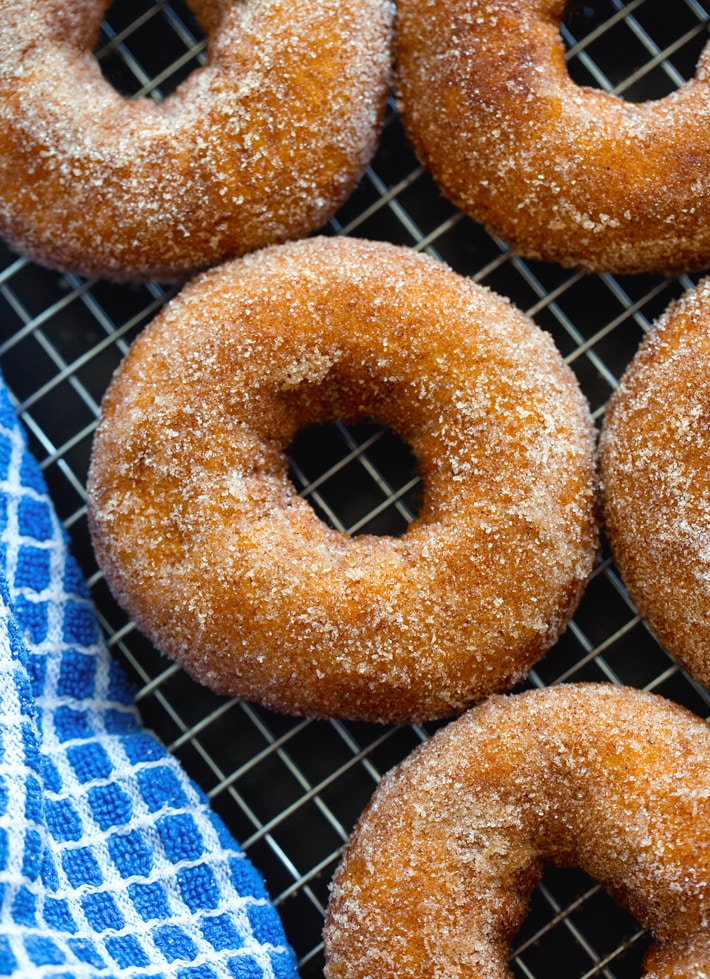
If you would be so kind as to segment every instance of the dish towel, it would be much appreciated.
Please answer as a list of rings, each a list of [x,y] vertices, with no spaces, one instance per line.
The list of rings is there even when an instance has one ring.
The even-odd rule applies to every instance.
[[[0,379],[0,976],[64,979],[148,977],[186,979],[294,979],[295,961],[261,878],[209,806],[203,794],[157,740],[142,727],[123,674],[101,638],[86,588],[6,390]]]

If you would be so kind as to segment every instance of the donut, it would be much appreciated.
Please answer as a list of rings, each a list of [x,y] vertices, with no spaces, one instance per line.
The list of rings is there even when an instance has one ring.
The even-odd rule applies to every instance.
[[[705,721],[660,696],[614,685],[589,683],[493,697],[447,725],[384,778],[359,821],[332,880],[324,933],[327,979],[462,979],[475,976],[508,979],[511,942],[526,916],[530,896],[546,865],[580,867],[601,883],[657,939],[645,957],[645,979],[697,979],[710,973],[710,729]]]
[[[559,26],[567,3],[557,0],[397,0],[395,53],[397,94],[405,128],[415,150],[447,198],[522,255],[588,271],[622,273],[690,271],[710,266],[710,46],[704,49],[694,77],[665,98],[638,103],[573,82],[568,74]]]
[[[375,151],[389,86],[392,12],[390,0],[191,0],[190,5],[207,35],[208,60],[160,103],[149,98],[126,99],[104,79],[93,53],[108,0],[4,0],[0,20],[0,234],[13,249],[51,268],[118,281],[181,281],[199,270],[269,244],[309,234],[327,221],[353,189]]]
[[[685,666],[695,679],[710,689],[710,431],[707,426],[710,415],[710,279],[705,279],[669,307],[639,348],[608,403],[600,441],[600,463],[605,529],[614,558],[631,598],[663,647]]]
[[[558,637],[576,606],[594,561],[596,542],[595,445],[587,403],[549,336],[500,297],[407,248],[361,240],[321,237],[269,248],[211,271],[191,282],[135,341],[105,395],[94,440],[88,483],[89,520],[96,556],[114,595],[153,643],[209,688],[289,713],[391,722],[451,715],[491,691],[511,687]],[[402,536],[349,535],[325,525],[289,481],[285,451],[300,429],[337,418],[347,423],[369,418],[390,427],[415,453],[424,487],[421,510]]]

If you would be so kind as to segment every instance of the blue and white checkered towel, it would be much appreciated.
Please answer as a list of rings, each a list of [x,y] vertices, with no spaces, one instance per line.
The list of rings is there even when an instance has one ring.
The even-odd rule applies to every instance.
[[[205,798],[155,738],[143,730],[121,672],[101,640],[82,575],[67,549],[67,543],[4,387],[0,381],[0,975],[68,979],[120,977],[173,977],[177,979],[292,979],[297,973],[276,911],[268,899],[261,878],[206,803]]]

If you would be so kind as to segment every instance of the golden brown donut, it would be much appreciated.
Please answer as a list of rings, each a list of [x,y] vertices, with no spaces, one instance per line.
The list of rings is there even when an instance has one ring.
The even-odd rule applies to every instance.
[[[555,0],[398,0],[395,50],[398,97],[405,127],[417,153],[449,200],[525,256],[588,270],[620,273],[685,271],[710,266],[710,48],[705,47],[694,78],[666,98],[635,104],[599,90],[577,85],[569,78],[559,26],[566,2]]]
[[[50,267],[118,280],[181,280],[195,271],[268,244],[304,235],[325,224],[354,187],[376,147],[389,83],[391,0],[193,0],[190,4],[208,36],[208,60],[160,104],[146,97],[129,102],[106,82],[92,53],[108,0],[4,0],[0,17],[0,233],[13,248]]]
[[[364,241],[323,237],[268,249],[208,273],[186,287],[134,344],[103,400],[88,486],[90,522],[97,558],[115,595],[154,643],[210,688],[295,713],[395,722],[457,712],[488,692],[512,686],[554,642],[574,610],[593,563],[596,544],[594,438],[587,404],[550,338],[506,301],[409,249]],[[336,417],[351,422],[368,416],[391,426],[417,455],[424,486],[423,509],[402,537],[349,536],[326,526],[288,480],[284,450],[302,427]]]
[[[334,877],[325,928],[326,979],[509,979],[510,944],[526,915],[529,898],[545,864],[580,867],[602,883],[657,939],[645,960],[645,979],[697,979],[710,973],[710,728],[699,717],[659,696],[609,685],[568,685],[490,700],[447,726],[385,777],[357,826]]]
[[[608,405],[601,438],[601,471],[606,528],[613,554],[629,593],[661,644],[686,667],[694,677],[710,689],[710,372],[710,279],[706,279],[666,310],[631,361]]]

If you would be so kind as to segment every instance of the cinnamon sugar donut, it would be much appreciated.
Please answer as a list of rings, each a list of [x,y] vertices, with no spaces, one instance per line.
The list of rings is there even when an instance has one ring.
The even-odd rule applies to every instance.
[[[657,939],[645,960],[645,979],[697,979],[710,973],[710,730],[704,721],[663,698],[627,688],[591,684],[565,686],[492,699],[447,726],[384,778],[357,826],[333,880],[325,929],[326,979],[469,979],[509,979],[510,942],[525,918],[529,898],[542,873],[543,863],[581,867],[603,884]]]
[[[663,646],[688,668],[694,677],[710,689],[710,431],[708,427],[710,405],[710,279],[706,279],[669,308],[640,347],[608,404],[601,440],[601,468],[606,529],[618,568],[633,600]]]
[[[115,595],[156,645],[211,688],[295,713],[400,722],[452,714],[490,691],[510,687],[555,642],[577,603],[595,556],[594,436],[586,403],[550,338],[504,300],[408,249],[358,240],[320,238],[274,247],[210,272],[188,285],[134,344],[105,396],[88,484],[90,521],[97,558]],[[367,416],[390,426],[416,453],[424,486],[423,509],[402,537],[350,536],[327,527],[289,481],[284,450],[302,427],[334,418],[352,422]]]
[[[93,52],[108,0],[4,0],[0,20],[0,233],[13,248],[50,267],[118,280],[182,280],[194,271],[268,244],[304,235],[324,224],[355,186],[376,146],[389,83],[391,0],[191,0],[190,5],[207,34],[209,59],[160,104],[147,97],[131,101],[119,95],[102,76]]]
[[[593,88],[578,86],[569,78],[559,26],[566,2],[553,0],[397,0],[396,50],[398,97],[405,127],[417,153],[449,200],[525,256],[586,270],[622,273],[686,271],[710,266],[710,47],[705,47],[694,77],[666,98],[635,104]]]

